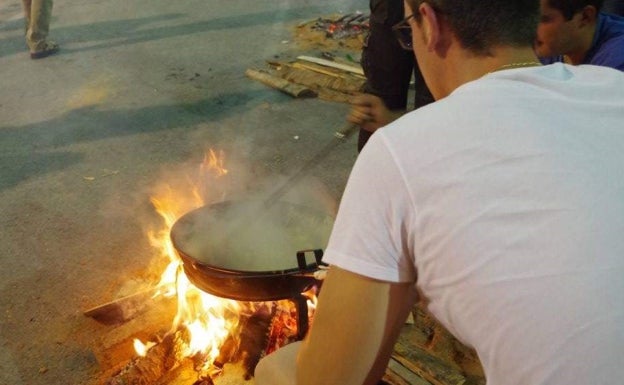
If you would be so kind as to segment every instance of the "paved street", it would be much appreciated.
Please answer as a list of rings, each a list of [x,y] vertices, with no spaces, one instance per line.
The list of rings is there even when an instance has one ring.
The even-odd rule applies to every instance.
[[[82,315],[85,309],[111,300],[150,281],[156,252],[146,233],[163,226],[149,199],[165,182],[180,187],[185,175],[201,163],[207,150],[222,151],[237,193],[246,193],[294,172],[332,139],[333,131],[343,125],[348,106],[316,99],[296,99],[244,77],[246,67],[264,67],[268,59],[284,59],[306,53],[293,41],[292,28],[299,23],[325,14],[365,10],[367,3],[353,0],[326,1],[286,0],[232,1],[106,0],[55,0],[50,36],[62,46],[59,54],[40,60],[31,60],[25,47],[20,0],[0,1],[0,310],[0,385],[93,384],[100,373],[92,342],[109,329]],[[334,201],[338,201],[356,154],[354,137],[331,153],[311,173]]]

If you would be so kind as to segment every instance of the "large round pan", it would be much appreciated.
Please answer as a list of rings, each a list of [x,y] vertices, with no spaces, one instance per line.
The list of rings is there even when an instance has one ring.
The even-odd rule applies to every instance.
[[[274,202],[268,208],[264,201],[226,201],[197,208],[179,218],[171,229],[171,238],[174,246],[183,263],[184,270],[190,281],[199,288],[211,294],[221,297],[244,301],[267,301],[294,298],[312,286],[320,284],[313,275],[321,263],[322,249],[327,243],[333,222],[333,217],[307,207],[286,202]]]

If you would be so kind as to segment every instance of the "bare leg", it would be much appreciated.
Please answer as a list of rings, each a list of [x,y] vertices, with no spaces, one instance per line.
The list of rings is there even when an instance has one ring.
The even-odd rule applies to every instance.
[[[22,0],[24,5],[24,9],[27,14],[26,18],[28,22],[28,29],[26,35],[26,40],[31,53],[31,58],[35,54],[43,52],[56,52],[58,46],[54,43],[47,40],[53,5],[53,0]]]
[[[31,5],[32,1],[30,0],[22,0],[24,13],[25,19],[25,35],[27,34],[30,27],[31,13]]]

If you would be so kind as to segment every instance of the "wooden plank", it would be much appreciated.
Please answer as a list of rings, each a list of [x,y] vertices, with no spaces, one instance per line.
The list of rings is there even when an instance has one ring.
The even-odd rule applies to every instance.
[[[131,295],[126,296],[92,308],[83,312],[83,314],[107,325],[118,324],[128,321],[155,305],[156,301],[159,301],[171,298],[171,296],[166,297],[165,293],[173,292],[174,288],[172,284],[165,284],[140,291]]]
[[[349,72],[344,71],[339,69],[328,67],[318,64],[300,61],[296,61],[296,62],[284,64],[287,66],[293,68],[305,69],[311,71],[317,72],[336,78],[344,79],[346,81],[361,83],[365,81],[365,77]]]
[[[300,85],[270,74],[268,73],[252,69],[247,69],[245,73],[247,77],[279,90],[297,98],[316,97],[317,93],[313,90],[307,87]]]
[[[343,78],[345,73],[336,71],[329,70],[324,67],[319,65],[315,65],[301,62],[295,62],[290,65],[293,68],[308,70],[316,72],[333,77]]]
[[[428,381],[433,385],[462,385],[466,383],[466,378],[459,370],[454,368],[438,358],[417,347],[413,346],[409,350],[399,349],[396,348],[392,356],[394,359],[410,370]]]
[[[337,63],[336,62],[320,58],[313,57],[307,56],[298,56],[297,59],[300,60],[322,65],[328,67],[340,69],[347,72],[353,73],[364,76],[363,68],[345,64]]]
[[[391,358],[387,367],[386,372],[383,378],[383,381],[388,383],[391,385],[431,385],[431,383],[427,381],[415,373],[404,366],[393,358]]]
[[[337,77],[295,67],[285,66],[283,69],[277,72],[282,78],[297,84],[308,87],[318,92],[322,89],[328,89],[352,95],[353,94],[361,91],[364,81],[362,80]]]

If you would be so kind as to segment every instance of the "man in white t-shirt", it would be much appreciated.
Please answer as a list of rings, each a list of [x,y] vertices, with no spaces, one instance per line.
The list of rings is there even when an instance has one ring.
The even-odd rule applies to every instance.
[[[332,265],[321,292],[313,324],[304,342],[291,344],[262,359],[256,369],[256,385],[375,385],[382,376],[405,317],[419,296],[428,303],[429,310],[453,335],[477,351],[489,385],[603,385],[620,383],[624,377],[624,166],[624,73],[597,66],[539,65],[532,49],[540,2],[530,1],[406,0],[406,22],[414,36],[403,44],[412,44],[424,77],[437,102],[407,114],[384,127],[390,116],[374,97],[362,96],[349,119],[381,127],[360,154],[349,179],[324,259]]]

